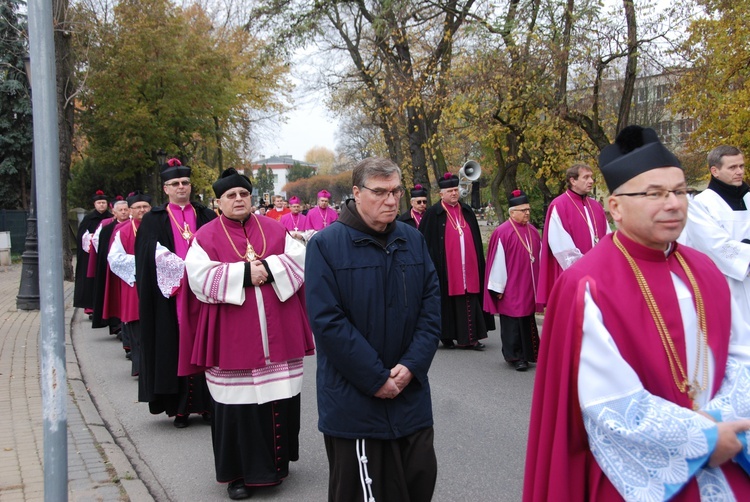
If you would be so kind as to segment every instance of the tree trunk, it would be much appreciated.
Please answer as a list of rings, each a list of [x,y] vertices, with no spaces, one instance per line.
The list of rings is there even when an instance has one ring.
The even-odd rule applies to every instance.
[[[628,125],[630,112],[635,85],[638,53],[637,29],[635,8],[633,0],[623,0],[623,6],[625,14],[627,26],[627,62],[625,72],[623,90],[618,114],[618,118],[615,136]]]
[[[63,275],[65,281],[72,281],[74,277],[72,262],[71,239],[72,234],[68,221],[68,205],[67,186],[70,173],[74,124],[74,97],[75,89],[72,81],[73,71],[73,60],[71,52],[71,40],[67,17],[69,0],[53,0],[53,7],[54,41],[56,60],[56,74],[58,113],[60,180],[60,209],[61,207]]]

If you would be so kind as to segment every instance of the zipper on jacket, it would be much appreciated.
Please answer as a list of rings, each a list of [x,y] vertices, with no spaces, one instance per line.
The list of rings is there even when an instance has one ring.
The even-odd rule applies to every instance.
[[[402,277],[402,281],[404,293],[404,306],[408,308],[408,300],[407,289],[406,280],[405,265],[401,264]]]

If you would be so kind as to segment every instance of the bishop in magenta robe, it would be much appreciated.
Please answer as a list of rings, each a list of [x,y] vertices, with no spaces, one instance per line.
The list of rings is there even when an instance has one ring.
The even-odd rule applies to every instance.
[[[214,401],[213,441],[217,481],[228,484],[230,498],[248,497],[253,487],[279,484],[288,474],[288,463],[299,458],[300,399],[303,371],[303,357],[314,353],[312,334],[306,316],[303,290],[305,246],[294,238],[275,220],[250,214],[251,181],[229,168],[213,186],[223,213],[220,217],[201,228],[196,234],[185,261],[190,287],[201,302],[194,332],[181,332],[181,345],[190,349],[181,352],[180,373],[205,371],[207,384]]]

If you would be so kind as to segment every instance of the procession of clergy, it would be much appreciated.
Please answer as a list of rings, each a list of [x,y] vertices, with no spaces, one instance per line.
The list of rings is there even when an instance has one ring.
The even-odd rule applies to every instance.
[[[750,188],[744,181],[744,157],[737,147],[719,146],[707,155],[711,178],[707,189],[692,199],[678,158],[661,143],[653,130],[629,125],[599,157],[599,168],[609,191],[608,208],[614,231],[601,204],[590,196],[595,181],[592,167],[576,163],[565,172],[567,189],[549,205],[542,235],[530,222],[530,198],[518,189],[508,195],[508,218],[492,232],[485,257],[479,224],[472,208],[460,201],[459,178],[449,173],[439,180],[439,200],[428,208],[429,190],[417,184],[410,191],[408,211],[394,214],[404,193],[400,169],[385,159],[365,159],[353,173],[353,199],[342,205],[342,216],[329,206],[331,194],[322,189],[317,204],[303,215],[299,198],[273,197],[274,208],[260,216],[250,211],[251,180],[230,168],[212,185],[220,208],[217,212],[191,200],[190,168],[171,158],[160,173],[168,203],[151,208],[152,197],[137,192],[111,205],[101,191],[94,198],[95,209],[80,223],[75,306],[87,309],[94,327],[106,327],[119,336],[138,382],[138,401],[148,403],[151,414],[166,413],[178,428],[187,427],[192,413],[211,423],[217,482],[226,483],[230,499],[249,498],[257,488],[278,485],[289,473],[289,462],[299,459],[300,399],[304,356],[318,353],[318,409],[330,465],[329,501],[367,500],[427,501],[432,499],[437,467],[432,446],[432,415],[426,373],[437,348],[481,351],[498,314],[504,361],[518,372],[536,365],[523,500],[750,500],[750,277]],[[390,287],[390,265],[381,280],[371,267],[327,245],[344,226],[360,233],[349,244],[352,256],[368,245],[386,253],[401,242],[422,247],[430,260],[398,254],[393,267],[418,267],[425,278],[412,321],[404,320],[401,347],[382,347],[351,318],[365,306],[336,297],[321,305],[320,294],[354,287],[367,303],[367,288]],[[356,398],[368,403],[384,399],[428,408],[425,417],[399,416],[384,434],[368,419],[352,413],[347,424],[341,410],[355,409]],[[360,384],[346,344],[364,342],[377,360],[396,357],[377,386]],[[333,346],[325,333],[344,319],[337,339],[345,346]],[[355,386],[342,388],[341,403],[331,404],[341,377]],[[409,438],[390,454],[374,445]],[[545,331],[540,338],[535,314],[544,312]],[[412,358],[421,339],[419,362]]]

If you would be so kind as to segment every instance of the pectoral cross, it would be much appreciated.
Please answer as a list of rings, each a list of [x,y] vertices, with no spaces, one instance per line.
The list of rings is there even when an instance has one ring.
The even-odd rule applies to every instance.
[[[255,260],[256,256],[253,246],[249,243],[248,242],[245,257],[246,261],[249,262]]]

